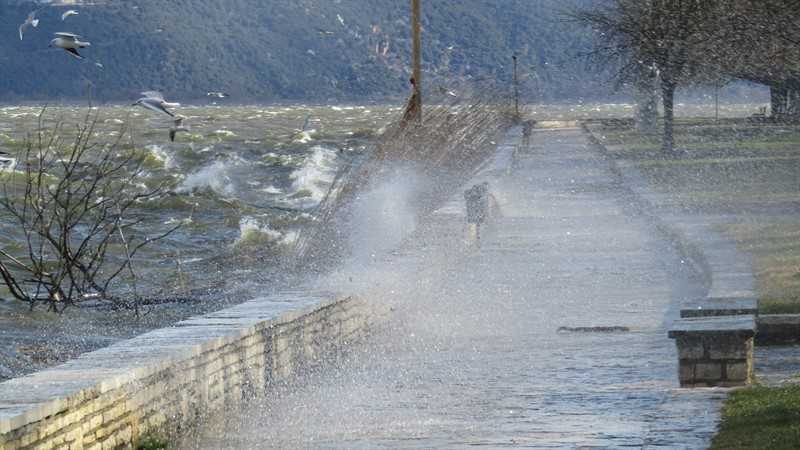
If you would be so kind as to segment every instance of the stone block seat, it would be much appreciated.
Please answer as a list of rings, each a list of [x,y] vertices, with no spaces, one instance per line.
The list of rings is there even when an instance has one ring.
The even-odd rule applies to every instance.
[[[753,343],[756,330],[756,319],[754,315],[726,315],[722,316],[689,317],[676,320],[668,333],[669,337],[675,339],[679,358],[679,379],[681,387],[706,387],[715,386],[730,387],[750,384],[753,380]]]
[[[719,297],[710,297],[690,301],[684,304],[680,311],[680,318],[716,316],[743,315],[758,315],[758,302],[756,298],[751,298],[747,297],[741,298]]]
[[[800,343],[800,314],[778,314],[774,315],[758,315],[758,332],[756,338],[759,344],[780,344],[787,345]]]

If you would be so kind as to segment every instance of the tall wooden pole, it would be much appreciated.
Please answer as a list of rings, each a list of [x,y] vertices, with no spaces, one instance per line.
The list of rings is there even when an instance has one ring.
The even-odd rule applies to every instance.
[[[413,64],[413,77],[415,81],[414,90],[415,105],[414,106],[417,113],[416,118],[417,122],[422,122],[422,82],[421,59],[421,43],[420,6],[421,0],[411,0],[412,16]]]

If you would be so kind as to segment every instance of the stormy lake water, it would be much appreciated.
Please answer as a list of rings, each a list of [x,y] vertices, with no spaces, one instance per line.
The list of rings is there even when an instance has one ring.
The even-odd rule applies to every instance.
[[[301,229],[313,222],[313,212],[340,167],[365,155],[374,136],[400,113],[398,107],[338,105],[326,106],[287,105],[281,106],[183,106],[174,111],[186,117],[187,133],[179,133],[175,142],[169,142],[170,118],[130,105],[93,108],[80,106],[26,106],[0,106],[0,150],[16,158],[25,148],[28,137],[35,137],[38,128],[50,133],[59,122],[67,147],[75,135],[75,127],[89,118],[97,122],[90,142],[100,145],[112,143],[125,131],[122,145],[135,147],[144,157],[144,170],[133,189],[164,185],[164,192],[150,201],[137,203],[129,219],[143,219],[134,231],[141,236],[154,236],[181,223],[177,232],[141,251],[134,259],[140,295],[189,297],[191,302],[145,308],[143,317],[133,318],[132,312],[112,311],[107,308],[69,309],[59,315],[45,312],[44,306],[28,312],[28,305],[11,299],[4,287],[0,292],[0,379],[16,376],[66,360],[79,354],[192,315],[220,308],[227,302],[243,301],[280,284],[288,276],[277,262],[290,250]],[[0,214],[0,240],[3,250],[24,257],[27,251],[18,223],[7,214]],[[19,193],[24,179],[24,165],[11,162],[0,171],[0,178],[9,191]],[[128,296],[131,285],[123,279],[115,293]],[[119,257],[121,248],[111,248]]]
[[[178,134],[175,143],[169,141],[170,118],[137,108],[125,107],[58,107],[45,109],[42,127],[50,130],[58,120],[63,122],[65,136],[88,114],[96,114],[98,121],[92,142],[107,143],[117,138],[125,126],[134,145],[145,154],[145,170],[140,180],[142,186],[151,187],[163,183],[166,189],[164,194],[137,207],[136,214],[145,220],[139,232],[152,235],[178,223],[184,224],[178,231],[143,253],[138,262],[144,279],[155,281],[154,285],[170,286],[178,283],[197,286],[211,285],[230,276],[233,271],[246,272],[258,268],[226,260],[238,256],[260,256],[278,253],[293,243],[299,229],[308,224],[312,216],[308,214],[325,194],[338,168],[363,154],[371,138],[397,115],[396,107],[334,106],[313,107],[293,106],[183,107],[178,109],[190,131]],[[40,107],[0,107],[0,149],[13,155],[23,147],[26,134],[35,132],[39,124]],[[4,217],[0,222],[0,234],[7,242],[19,237],[15,223]],[[1,174],[7,182],[16,174],[7,169]],[[178,282],[176,260],[182,265],[181,278]]]

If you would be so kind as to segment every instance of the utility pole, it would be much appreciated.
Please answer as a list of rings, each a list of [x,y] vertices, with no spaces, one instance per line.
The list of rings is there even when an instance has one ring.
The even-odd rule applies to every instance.
[[[513,61],[513,82],[514,86],[515,108],[515,112],[518,118],[520,116],[519,105],[519,94],[518,83],[517,60],[517,56],[515,53],[512,57]]]
[[[420,20],[421,0],[411,0],[412,16],[413,66],[413,79],[415,80],[414,89],[414,108],[417,113],[415,119],[418,123],[422,121],[422,88],[421,53],[421,29]]]

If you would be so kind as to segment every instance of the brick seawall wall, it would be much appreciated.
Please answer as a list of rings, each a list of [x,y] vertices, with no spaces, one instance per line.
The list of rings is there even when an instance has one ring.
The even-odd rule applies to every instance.
[[[219,312],[181,322],[170,328],[157,330],[82,356],[61,366],[0,383],[0,450],[32,449],[99,450],[135,447],[140,437],[151,432],[176,433],[194,425],[203,417],[263,392],[271,383],[291,378],[300,368],[334,356],[343,348],[365,336],[377,314],[366,302],[352,297],[337,299],[324,295],[308,295],[296,293],[251,301]]]

